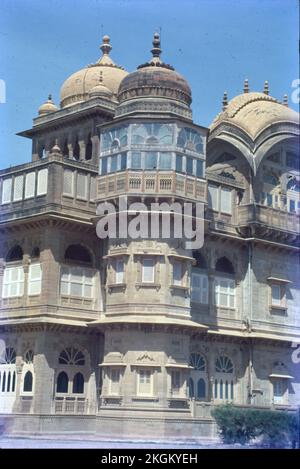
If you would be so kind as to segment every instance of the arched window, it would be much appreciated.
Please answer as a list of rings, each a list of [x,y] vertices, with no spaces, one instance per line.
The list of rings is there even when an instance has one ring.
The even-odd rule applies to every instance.
[[[228,357],[224,356],[217,357],[215,369],[216,372],[225,373],[233,373],[233,365],[231,361]]]
[[[79,244],[73,244],[75,245],[71,245],[66,249],[65,254],[65,260],[69,261],[78,262],[82,262],[91,264],[92,261],[91,256],[88,250],[83,246]]]
[[[204,357],[201,355],[196,353],[192,353],[190,356],[190,366],[192,366],[195,370],[202,371],[206,371],[206,363]]]
[[[32,350],[28,350],[25,355],[25,360],[26,364],[32,364],[33,362],[34,354]]]
[[[83,353],[77,349],[72,347],[70,347],[65,349],[60,353],[59,358],[59,364],[74,365],[85,365],[85,359]]]
[[[234,398],[234,369],[232,361],[228,357],[224,356],[220,356],[216,359],[215,366],[216,377],[214,385],[214,395],[215,399],[223,400],[228,401],[232,401]]]
[[[189,365],[194,368],[191,371],[191,375],[189,379],[189,395],[195,399],[202,400],[206,398],[207,388],[207,375],[206,370],[207,370],[205,358],[201,354],[197,353],[191,353]]]
[[[6,262],[18,261],[22,261],[23,257],[23,251],[22,249],[18,244],[10,249],[6,257]]]
[[[79,373],[76,373],[73,379],[73,393],[79,394],[83,394],[84,392],[84,378],[82,374],[83,373],[77,372]]]
[[[234,269],[232,264],[226,257],[222,257],[217,260],[215,267],[216,272],[224,273],[233,275],[234,273]]]
[[[59,393],[67,393],[68,391],[68,383],[69,381],[68,376],[66,372],[62,371],[63,372],[60,372],[57,378],[57,385],[56,392]]]
[[[24,380],[23,391],[26,392],[32,392],[33,384],[33,377],[32,372],[28,370],[25,375]]]
[[[16,362],[16,353],[13,347],[6,347],[4,354],[0,357],[0,364],[15,364]]]
[[[204,379],[202,378],[201,377],[198,381],[197,386],[197,398],[200,399],[204,399],[206,396],[206,384]]]

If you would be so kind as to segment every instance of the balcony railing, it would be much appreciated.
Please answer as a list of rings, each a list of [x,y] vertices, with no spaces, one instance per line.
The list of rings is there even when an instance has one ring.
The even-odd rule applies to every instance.
[[[285,211],[262,205],[249,204],[247,205],[242,205],[238,207],[238,225],[243,226],[253,224],[261,224],[267,226],[271,228],[294,233],[299,233],[300,223],[300,217],[298,214]]]
[[[199,200],[204,202],[206,197],[206,181],[193,176],[179,174],[174,171],[125,171],[123,172],[99,176],[98,183],[97,199],[100,200],[111,196],[127,194],[161,195],[178,196]]]
[[[88,400],[84,398],[72,397],[56,397],[54,401],[54,413],[57,414],[87,414],[89,410],[88,407]]]

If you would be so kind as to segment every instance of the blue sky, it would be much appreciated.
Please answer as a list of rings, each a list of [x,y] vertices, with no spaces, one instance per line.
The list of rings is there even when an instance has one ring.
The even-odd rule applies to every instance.
[[[298,77],[298,0],[46,0],[0,0],[0,78],[6,82],[6,104],[0,104],[0,168],[31,161],[31,141],[15,135],[16,132],[30,128],[39,106],[51,91],[55,102],[59,104],[59,91],[62,84],[69,75],[99,58],[102,33],[110,35],[113,48],[111,55],[116,62],[131,71],[149,58],[153,33],[162,27],[162,58],[176,68],[190,83],[193,93],[193,110],[194,122],[207,127],[220,110],[224,89],[228,92],[229,99],[242,92],[244,78],[248,77],[251,90],[263,91],[264,80],[269,80],[270,94],[281,100],[284,93],[290,96],[293,90],[290,83]],[[297,111],[297,105],[289,104]]]

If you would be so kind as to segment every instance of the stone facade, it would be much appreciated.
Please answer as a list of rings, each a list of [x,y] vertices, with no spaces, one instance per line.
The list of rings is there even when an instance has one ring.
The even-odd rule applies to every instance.
[[[90,81],[81,83],[86,77],[85,69],[71,76],[63,86],[61,108],[56,107],[50,98],[40,109],[31,129],[19,134],[32,139],[32,162],[0,170],[1,211],[0,228],[0,289],[2,293],[0,313],[0,413],[7,432],[93,432],[107,436],[188,438],[198,436],[214,438],[217,431],[210,411],[216,406],[229,401],[239,406],[295,410],[300,403],[300,379],[295,344],[299,339],[299,192],[298,115],[285,105],[270,97],[266,85],[263,93],[250,93],[246,82],[244,93],[228,103],[224,96],[223,109],[209,129],[193,124],[190,107],[191,91],[185,79],[160,60],[159,36],[155,34],[151,60],[130,74],[114,64],[109,56],[111,46],[106,35],[101,48],[103,55],[90,72]],[[151,239],[120,236],[116,239],[99,239],[95,230],[104,219],[96,206],[104,202],[114,204],[120,224],[124,213],[119,197],[126,197],[128,203],[143,203],[146,211],[153,204],[201,203],[204,208],[204,245],[200,248],[188,249],[184,239],[175,238],[175,225],[167,238],[160,231]],[[134,214],[127,210],[128,222],[133,222]],[[116,89],[120,82],[120,102]]]

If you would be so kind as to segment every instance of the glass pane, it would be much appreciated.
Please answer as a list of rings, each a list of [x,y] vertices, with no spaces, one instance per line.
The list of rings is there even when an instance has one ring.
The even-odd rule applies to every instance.
[[[226,188],[221,188],[220,200],[221,208],[221,212],[232,214],[232,207],[231,190]]]
[[[193,173],[193,159],[187,157],[186,160],[186,170],[187,174],[188,174],[192,175]]]
[[[197,160],[196,175],[199,177],[203,177],[204,172],[203,169],[204,166],[203,161],[199,160]]]
[[[82,296],[82,285],[78,283],[71,283],[70,286],[70,295],[73,296]]]
[[[107,173],[107,157],[103,158],[101,160],[101,174],[103,175]]]
[[[176,157],[176,171],[178,172],[182,172],[183,170],[183,158],[182,156],[177,154]]]
[[[133,152],[131,158],[131,168],[134,169],[141,169],[141,153],[139,152]]]
[[[144,259],[143,263],[142,276],[142,281],[145,282],[154,282],[154,263],[153,259]]]
[[[118,155],[115,155],[111,157],[110,162],[110,172],[116,172],[117,170],[117,159]]]
[[[122,153],[121,156],[121,168],[119,169],[124,170],[127,168],[127,155],[126,153]]]
[[[67,282],[63,281],[61,281],[61,294],[66,295],[70,294],[69,293],[68,290],[68,286],[69,284]]]
[[[272,285],[272,304],[276,305],[280,305],[281,301],[281,289],[280,285]]]
[[[73,196],[74,187],[74,172],[70,170],[64,170],[63,192],[65,194]]]
[[[34,197],[35,193],[35,172],[31,172],[26,174],[25,183],[25,199],[27,198]]]
[[[159,161],[159,165],[160,169],[171,169],[172,167],[172,154],[169,152],[161,152],[160,154]]]
[[[7,179],[3,180],[2,193],[2,204],[7,203],[9,203],[11,200],[12,181],[12,180],[10,177],[9,179]]]
[[[47,169],[43,169],[39,171],[38,172],[38,178],[37,191],[37,195],[42,195],[47,193],[48,172],[48,170]]]
[[[146,152],[145,155],[145,169],[156,169],[157,167],[157,153],[155,152]]]
[[[15,201],[22,200],[23,196],[23,174],[22,176],[18,176],[14,178],[14,189],[13,200]]]
[[[77,179],[77,197],[79,198],[86,199],[87,197],[87,175],[79,173],[78,172]]]
[[[214,210],[218,210],[218,186],[208,185],[208,206]]]

